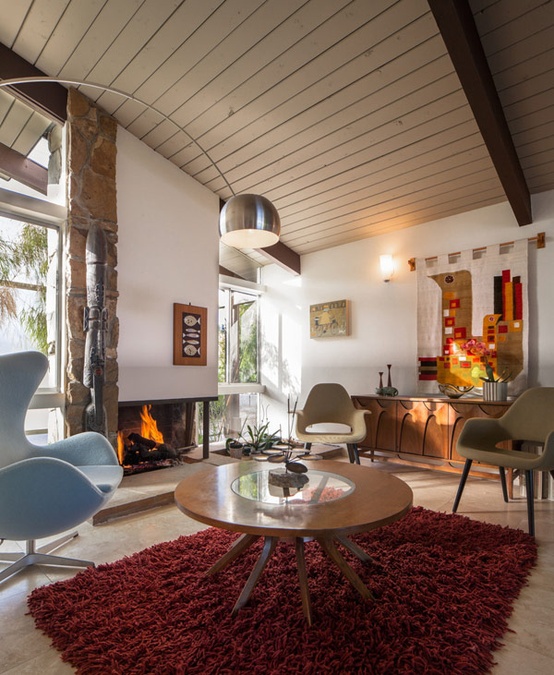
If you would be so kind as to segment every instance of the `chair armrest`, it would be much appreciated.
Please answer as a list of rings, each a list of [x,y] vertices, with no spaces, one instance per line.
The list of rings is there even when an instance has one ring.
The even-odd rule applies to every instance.
[[[295,410],[296,420],[296,426],[297,432],[303,433],[307,433],[306,431],[308,424],[303,410]]]
[[[107,465],[119,465],[118,458],[113,448],[107,439],[97,432],[83,432],[62,440],[45,446],[35,446],[34,457],[53,457],[64,461],[76,466]]]
[[[489,418],[470,418],[464,425],[457,441],[457,451],[461,456],[466,457],[466,452],[475,449],[487,451],[493,450],[497,443],[502,441],[511,439],[509,432],[502,425],[499,419]]]
[[[371,414],[371,411],[363,409],[356,409],[352,416],[352,421],[351,428],[353,434],[365,434],[367,431],[365,416]]]
[[[59,459],[47,458],[29,458],[0,469],[0,537],[15,540],[43,538],[74,527],[93,515],[106,500],[106,496],[77,468]]]
[[[548,434],[545,441],[544,447],[542,452],[537,460],[537,464],[534,468],[538,470],[554,471],[554,430]]]

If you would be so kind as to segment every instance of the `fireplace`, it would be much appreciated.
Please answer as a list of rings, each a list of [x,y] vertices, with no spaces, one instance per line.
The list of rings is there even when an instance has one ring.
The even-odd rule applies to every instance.
[[[120,402],[118,416],[118,457],[126,475],[172,466],[181,463],[183,455],[197,445],[194,441],[195,413],[194,403],[189,401],[161,401],[156,402]]]

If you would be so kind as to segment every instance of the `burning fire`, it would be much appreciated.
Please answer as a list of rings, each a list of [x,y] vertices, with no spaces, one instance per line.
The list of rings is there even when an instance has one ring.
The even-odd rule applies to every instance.
[[[119,464],[123,465],[125,449],[125,445],[122,431],[118,431],[117,440],[117,453]]]
[[[145,439],[153,441],[158,444],[164,443],[164,439],[163,435],[159,430],[157,426],[157,422],[150,413],[152,405],[143,405],[140,413],[141,421],[141,428],[140,435]],[[119,431],[117,438],[117,453],[120,463],[123,464],[125,455],[125,439],[122,431]]]
[[[144,405],[141,410],[140,416],[142,421],[140,435],[157,443],[163,443],[164,441],[163,434],[158,429],[156,420],[150,414],[151,405]]]

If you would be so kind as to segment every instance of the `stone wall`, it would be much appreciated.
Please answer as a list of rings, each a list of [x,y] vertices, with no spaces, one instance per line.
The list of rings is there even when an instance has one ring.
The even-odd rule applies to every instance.
[[[70,89],[68,99],[67,143],[68,191],[68,228],[66,244],[66,274],[67,312],[66,319],[67,339],[66,398],[66,434],[71,435],[85,430],[85,409],[91,400],[90,391],[83,383],[85,336],[83,328],[83,315],[86,304],[86,267],[85,250],[87,234],[92,224],[96,223],[105,233],[108,246],[108,263],[106,293],[106,304],[108,315],[104,399],[107,415],[108,437],[115,447],[118,421],[118,376],[117,353],[118,338],[117,301],[117,213],[116,190],[116,121],[77,90]]]

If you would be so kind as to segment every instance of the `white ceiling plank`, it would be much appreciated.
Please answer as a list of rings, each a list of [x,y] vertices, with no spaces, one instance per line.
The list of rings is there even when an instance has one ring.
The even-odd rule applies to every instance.
[[[92,81],[91,72],[98,62],[105,54],[140,8],[144,0],[127,0],[117,3],[107,2],[101,9],[85,34],[67,60],[59,74],[63,77],[71,77],[78,76],[82,79]]]
[[[282,174],[275,175],[264,180],[265,192],[278,195],[288,190],[288,185],[292,180],[296,184],[311,183],[323,180],[334,174],[341,174],[349,171],[354,167],[374,162],[378,158],[400,149],[403,144],[409,145],[423,138],[427,138],[443,130],[454,127],[468,120],[470,116],[466,107],[460,107],[448,112],[433,119],[428,116],[419,124],[411,128],[400,127],[400,131],[391,137],[384,133],[382,138],[372,139],[371,134],[358,142],[353,152],[346,156],[339,149],[329,157],[318,157],[295,168],[292,172],[286,171]],[[259,184],[255,179],[233,181],[239,192],[257,191]]]
[[[409,52],[389,60],[383,67],[364,74],[357,73],[351,80],[341,72],[342,88],[331,93],[327,90],[312,100],[311,105],[306,106],[306,100],[315,91],[315,87],[289,99],[278,108],[274,109],[270,116],[262,116],[240,131],[225,137],[223,141],[214,146],[210,142],[207,147],[224,169],[244,163],[247,157],[255,166],[257,157],[266,150],[274,149],[281,154],[287,154],[287,143],[298,149],[298,136],[302,134],[305,144],[325,135],[350,120],[355,120],[387,105],[390,101],[409,94],[413,89],[422,89],[426,83],[430,83],[453,71],[451,64],[444,54],[444,46],[438,38],[426,41]],[[209,134],[201,138],[204,144]],[[274,118],[273,127],[268,128]],[[410,80],[408,73],[414,75]]]
[[[13,45],[6,44],[29,62],[35,64],[45,46],[49,42],[52,32],[68,7],[68,0],[36,0],[28,5],[28,10]],[[4,24],[4,16],[12,14],[14,5],[20,4],[12,1],[10,7],[1,12],[2,22]],[[29,4],[24,1],[23,6]]]
[[[64,7],[46,42],[38,54],[34,62],[37,68],[52,76],[57,76],[72,53],[89,30],[90,25],[108,0],[88,0],[84,3],[77,0],[72,0],[68,3],[61,0],[54,0],[56,7],[61,3]],[[38,28],[30,30],[29,41],[34,42]],[[29,26],[27,21],[21,35],[27,35]],[[50,15],[46,6],[46,16],[48,21]]]
[[[0,0],[0,41],[7,47],[12,48],[30,8],[34,0],[19,0],[17,3],[12,0]]]
[[[361,16],[369,22],[361,28],[353,30],[354,18],[359,16],[348,14],[339,25],[340,33],[332,30],[332,24],[324,24],[318,32],[324,31],[322,37],[316,42],[306,38],[292,47],[275,62],[269,63],[266,68],[259,68],[259,57],[253,62],[250,69],[257,68],[257,72],[231,91],[223,76],[212,82],[209,90],[187,102],[186,108],[174,113],[180,122],[190,124],[193,132],[197,133],[195,125],[197,118],[205,128],[225,121],[226,134],[239,130],[247,119],[250,124],[253,110],[256,118],[270,113],[278,104],[303,91],[308,86],[320,80],[322,73],[334,73],[344,63],[365,55],[365,72],[382,67],[384,62],[383,53],[391,54],[386,38],[395,32],[394,18],[402,9],[395,5],[370,21],[375,9],[374,3],[362,3],[358,6],[366,12]],[[401,52],[404,42],[411,46],[412,27],[409,22],[420,18],[420,2],[408,5],[402,13],[402,22],[407,24],[401,34],[402,38],[397,40],[396,53]],[[344,85],[338,74],[328,91],[328,95]],[[431,31],[437,32],[431,18],[424,16],[422,22]],[[220,102],[214,102],[214,91],[220,98]],[[323,51],[316,55],[315,47]],[[385,44],[384,50],[379,49],[380,44]],[[376,45],[375,40],[375,34],[379,36]],[[253,101],[253,107],[245,107]]]
[[[97,63],[89,73],[89,78],[94,81],[112,84],[129,63],[152,37],[172,16],[181,4],[182,0],[145,0],[136,13],[131,16],[129,21],[121,31],[116,42],[109,46]]]
[[[466,99],[461,91],[452,91],[452,87],[457,85],[457,77],[443,79],[406,96],[398,98],[382,108],[376,110],[371,97],[364,103],[367,110],[374,111],[364,116],[360,115],[353,119],[349,110],[344,113],[348,116],[343,120],[343,113],[335,115],[333,119],[340,125],[335,131],[310,139],[311,134],[301,134],[291,140],[299,149],[291,152],[291,142],[287,141],[276,145],[282,156],[277,162],[270,160],[266,153],[258,152],[255,162],[241,165],[232,170],[225,162],[217,163],[226,173],[230,180],[254,178],[257,182],[302,165],[306,161],[318,162],[318,157],[325,155],[324,161],[328,161],[329,153],[337,149],[341,155],[347,155],[367,145],[376,145],[384,139],[397,134],[400,126],[403,132],[424,122],[430,118],[440,116],[453,109],[463,106]],[[395,87],[389,87],[391,99],[400,95]],[[383,95],[383,103],[387,103],[388,96]]]

